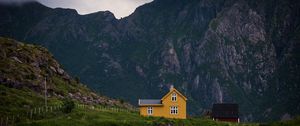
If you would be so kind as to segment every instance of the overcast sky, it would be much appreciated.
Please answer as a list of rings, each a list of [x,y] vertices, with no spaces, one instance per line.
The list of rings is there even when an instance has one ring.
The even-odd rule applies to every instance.
[[[134,12],[135,9],[139,6],[150,2],[154,0],[35,0],[49,7],[54,8],[58,7],[65,8],[69,8],[76,9],[79,14],[86,14],[95,12],[108,10],[113,13],[116,17],[117,18],[125,17],[129,15]],[[9,3],[14,2],[35,1],[33,0],[0,0],[0,2],[1,2]]]

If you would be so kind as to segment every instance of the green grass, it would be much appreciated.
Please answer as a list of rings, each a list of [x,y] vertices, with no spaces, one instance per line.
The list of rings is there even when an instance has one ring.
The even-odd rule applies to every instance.
[[[179,126],[200,126],[198,125],[205,126],[224,126],[247,125],[258,125],[256,124],[240,124],[234,123],[216,122],[209,119],[203,118],[192,118],[184,120],[176,119],[170,119],[154,117],[143,117],[138,114],[139,113],[127,112],[118,112],[98,110],[84,109],[80,108],[76,108],[74,111],[68,114],[62,114],[58,116],[52,117],[47,117],[50,119],[45,119],[41,120],[25,122],[17,124],[17,125],[22,126],[60,126],[58,125],[65,126],[71,125],[74,126],[93,126],[97,125],[106,126],[158,126],[156,125],[162,126],[170,124],[172,125]]]
[[[91,125],[119,125],[142,124],[143,122],[142,117],[138,116],[138,113],[120,112],[105,111],[86,109],[78,108],[69,114],[62,114],[59,116],[54,117],[50,119],[45,119],[31,122],[21,123],[17,125],[26,125],[24,126],[31,125],[35,125],[39,126],[40,125],[47,126],[60,125],[64,126],[66,125],[81,126],[86,125],[84,126]]]
[[[274,122],[267,124],[262,124],[265,126],[300,126],[300,116],[296,117],[295,119],[286,121]]]
[[[0,116],[2,113],[2,116],[11,115],[22,114],[26,113],[29,109],[31,109],[35,107],[39,107],[44,105],[44,100],[43,96],[27,88],[19,89],[10,88],[3,85],[0,85],[0,100],[1,98],[0,107]],[[54,98],[49,98],[48,100],[48,104],[50,105],[59,104],[59,103],[58,99]]]

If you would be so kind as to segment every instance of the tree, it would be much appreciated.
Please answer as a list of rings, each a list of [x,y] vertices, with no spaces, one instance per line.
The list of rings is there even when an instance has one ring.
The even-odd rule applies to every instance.
[[[80,79],[77,75],[75,78],[76,83],[80,83]]]

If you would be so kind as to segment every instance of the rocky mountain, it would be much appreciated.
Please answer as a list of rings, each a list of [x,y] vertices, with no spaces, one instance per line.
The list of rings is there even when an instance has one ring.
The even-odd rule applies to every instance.
[[[0,45],[1,49],[0,54],[0,99],[1,97],[0,106],[0,113],[1,117],[11,115],[15,113],[19,114],[35,107],[40,107],[45,105],[44,100],[45,86],[46,84],[47,91],[48,105],[61,104],[66,99],[71,99],[82,104],[96,105],[115,106],[126,108],[132,108],[133,106],[125,102],[98,95],[81,83],[79,79],[75,79],[69,76],[70,75],[61,68],[59,63],[54,59],[52,54],[50,53],[44,47],[29,44],[25,44],[12,39],[0,37]]]
[[[73,76],[77,76],[91,88],[104,94],[113,97],[128,100],[136,104],[138,98],[159,98],[167,91],[169,86],[173,84],[188,97],[188,110],[190,114],[198,115],[211,108],[212,104],[218,102],[237,102],[240,106],[242,121],[261,121],[286,119],[299,115],[300,111],[299,68],[300,2],[295,0],[278,1],[272,0],[180,0],[155,0],[138,8],[128,17],[117,20],[109,11],[83,15],[79,15],[75,10],[58,8],[52,9],[35,2],[31,2],[20,5],[1,5],[0,10],[0,35],[14,38],[47,47],[62,64],[65,69]]]

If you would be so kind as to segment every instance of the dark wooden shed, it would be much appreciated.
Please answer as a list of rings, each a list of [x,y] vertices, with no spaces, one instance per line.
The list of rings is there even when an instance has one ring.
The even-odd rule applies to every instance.
[[[213,104],[212,113],[211,117],[212,115],[213,120],[220,121],[234,122],[238,122],[240,121],[239,118],[239,109],[238,104],[226,103],[219,103],[217,104]]]

